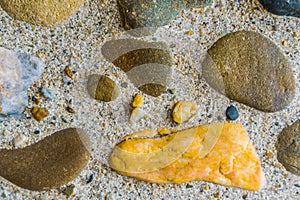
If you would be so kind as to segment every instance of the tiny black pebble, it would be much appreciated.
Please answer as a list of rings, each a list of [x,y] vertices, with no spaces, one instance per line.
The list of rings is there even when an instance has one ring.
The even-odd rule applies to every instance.
[[[91,174],[87,182],[86,183],[88,184],[92,182],[94,178],[94,174]]]
[[[40,134],[40,130],[35,130],[34,133],[35,134],[37,135]]]
[[[238,109],[237,111],[236,107],[231,105],[232,106],[229,106],[226,110],[226,115],[228,119],[232,120],[236,120],[239,116]]]
[[[188,184],[187,183],[186,188],[193,188],[193,185]]]
[[[64,123],[68,123],[68,121],[64,118],[63,117],[61,118]]]
[[[298,187],[300,188],[300,184],[296,184],[293,186]]]

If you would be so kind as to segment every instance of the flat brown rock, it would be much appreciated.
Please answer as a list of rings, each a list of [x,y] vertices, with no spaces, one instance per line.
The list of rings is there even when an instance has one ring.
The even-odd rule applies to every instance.
[[[218,40],[208,51],[206,58],[203,63],[203,76],[210,86],[219,92],[231,99],[265,112],[274,112],[282,110],[290,104],[294,97],[296,85],[294,76],[290,64],[278,46],[269,39],[258,33],[249,31],[240,31],[228,34]]]
[[[277,156],[280,163],[282,163],[285,168],[289,171],[299,176],[300,176],[300,120],[299,120],[294,123],[294,124],[283,129],[283,130],[278,137],[278,140],[276,145],[277,149]]]
[[[69,128],[55,133],[38,142],[37,143],[22,149],[6,150],[0,150],[0,176],[21,187],[26,189],[40,191],[58,187],[66,184],[76,178],[89,161],[90,154],[89,149],[89,140],[87,135],[82,130],[73,128]]]

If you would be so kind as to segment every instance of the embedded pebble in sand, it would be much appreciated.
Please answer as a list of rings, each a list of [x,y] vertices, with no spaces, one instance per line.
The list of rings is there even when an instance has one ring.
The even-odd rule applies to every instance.
[[[93,98],[100,101],[109,102],[115,100],[119,96],[120,92],[119,88],[113,80],[108,77],[96,74],[95,74],[88,76],[87,85],[87,90],[89,95]]]
[[[38,121],[40,121],[49,116],[49,111],[45,108],[43,108],[37,107],[36,106],[32,108],[31,111],[32,114],[34,118]]]
[[[44,0],[1,0],[0,3],[1,7],[12,17],[15,19],[27,22],[34,24],[49,26],[56,25],[60,24],[69,19],[72,15],[76,13],[83,4],[83,0],[63,0],[65,1],[57,0],[46,1]]]
[[[213,0],[183,0],[167,1],[161,0],[157,1],[141,0],[118,0],[118,5],[121,18],[122,22],[122,25],[126,30],[139,28],[144,27],[158,27],[163,26],[171,22],[183,9],[187,9],[195,7],[201,7],[209,5]]]
[[[155,97],[159,96],[166,91],[166,87],[167,87],[171,79],[172,73],[172,58],[169,50],[167,44],[158,42],[148,42],[139,40],[131,39],[121,39],[119,40],[111,40],[107,42],[103,45],[101,50],[104,57],[110,61],[116,66],[122,69],[126,74],[132,83],[141,91],[147,94]]]
[[[300,18],[300,1],[298,0],[259,0],[260,2],[264,7],[266,9],[270,12],[277,15],[292,16]]]
[[[285,168],[289,171],[299,176],[300,176],[300,120],[299,120],[294,123],[294,124],[283,129],[283,130],[278,137],[278,140],[276,145],[277,151],[277,156],[280,163],[282,163]]]
[[[25,108],[28,104],[28,100],[27,91],[31,84],[38,80],[43,72],[45,66],[38,58],[25,54],[16,52],[0,47],[0,120],[6,120],[8,116],[20,117]]]
[[[175,106],[172,113],[173,120],[178,123],[183,123],[193,119],[196,115],[199,108],[200,107],[196,104],[192,102],[184,101],[179,101]]]
[[[260,161],[246,131],[242,125],[226,123],[215,123],[209,125],[201,126],[172,134],[151,139],[147,138],[129,139],[118,144],[114,149],[110,157],[110,166],[119,173],[128,176],[134,177],[141,180],[153,183],[174,183],[179,184],[192,181],[201,180],[208,181],[230,187],[237,187],[256,191],[261,189],[265,180]]]
[[[17,185],[23,188],[37,191],[46,190],[62,186],[75,179],[89,161],[90,153],[89,148],[90,146],[90,142],[88,137],[81,129],[70,128],[59,131],[32,145],[21,149],[8,150],[4,149],[0,150],[0,176]]]
[[[131,113],[130,120],[131,123],[135,123],[138,122],[145,117],[146,113],[145,115],[145,111],[141,110],[143,109],[138,108],[134,108]]]
[[[205,79],[214,89],[231,99],[265,112],[274,112],[282,110],[290,104],[294,97],[295,93],[295,79],[289,62],[279,48],[272,41],[258,33],[247,31],[240,31],[232,33],[226,35],[220,39],[210,48],[202,66],[202,72]]]

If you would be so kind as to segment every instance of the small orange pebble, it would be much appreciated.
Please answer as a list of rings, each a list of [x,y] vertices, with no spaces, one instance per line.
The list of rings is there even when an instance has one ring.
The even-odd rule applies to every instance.
[[[204,190],[209,190],[210,188],[208,185],[204,187]]]
[[[167,128],[163,127],[164,128],[159,128],[158,131],[159,134],[162,135],[170,134],[172,131]]]
[[[298,37],[299,35],[299,33],[298,32],[294,32],[294,37]]]
[[[205,9],[204,8],[200,8],[199,11],[199,13],[204,14],[205,13]]]
[[[143,103],[144,103],[143,96],[139,94],[137,94],[134,98],[132,103],[132,107],[137,108],[142,107]]]
[[[194,35],[194,31],[192,30],[191,30],[187,32],[187,35],[192,36],[190,35]]]
[[[215,193],[214,196],[216,198],[220,198],[220,193]]]
[[[287,41],[285,39],[282,43],[283,46],[287,46]]]
[[[65,67],[64,71],[69,78],[73,79],[73,74],[69,67],[67,67],[69,66]]]
[[[49,111],[45,108],[40,108],[35,106],[35,107],[32,108],[31,112],[34,118],[38,121],[40,121],[48,116],[49,116]]]
[[[273,153],[269,152],[268,151],[266,155],[268,156],[266,157],[272,158],[274,156]]]

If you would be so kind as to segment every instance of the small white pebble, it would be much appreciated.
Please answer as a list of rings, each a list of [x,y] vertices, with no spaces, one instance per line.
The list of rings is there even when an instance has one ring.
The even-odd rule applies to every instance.
[[[130,118],[130,122],[133,123],[135,123],[139,121],[143,118],[145,117],[145,113],[142,109],[136,108],[135,107],[132,111]]]
[[[15,147],[20,147],[24,144],[27,139],[28,138],[24,135],[20,135],[18,136],[15,138],[14,138],[13,142]]]

